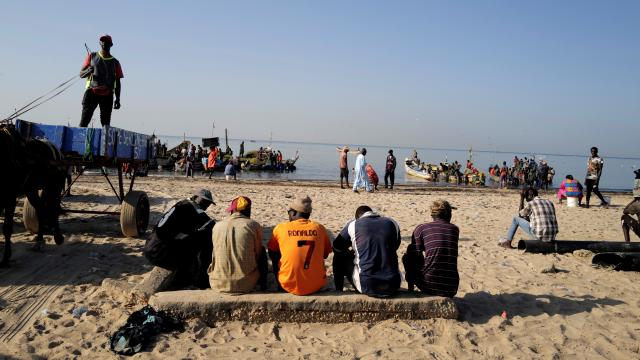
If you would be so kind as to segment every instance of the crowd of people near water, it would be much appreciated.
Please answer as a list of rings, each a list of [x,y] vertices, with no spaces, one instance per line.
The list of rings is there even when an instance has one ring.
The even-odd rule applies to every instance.
[[[339,168],[340,184],[341,188],[350,188],[349,181],[348,154],[351,153],[356,155],[355,165],[353,166],[354,178],[352,189],[354,193],[359,193],[359,190],[363,189],[368,192],[373,192],[378,190],[379,178],[372,165],[366,161],[367,148],[352,150],[347,146],[335,149],[339,152]],[[397,165],[397,161],[391,148],[385,160],[384,188],[389,189],[393,189],[395,181],[395,170]]]
[[[541,189],[548,189],[549,185],[552,185],[555,171],[552,167],[550,167],[546,160],[542,159],[537,162],[533,157],[520,159],[516,155],[510,168],[504,160],[501,167],[497,164],[489,167],[488,172],[492,180],[498,183],[500,188],[515,187],[523,186],[534,187]]]
[[[295,159],[284,159],[281,151],[267,147],[261,147],[256,151],[249,154],[245,154],[244,145],[244,140],[240,145],[239,153],[235,157],[232,149],[228,145],[224,151],[218,146],[205,147],[191,143],[176,147],[170,155],[175,160],[174,165],[174,171],[182,174],[186,177],[194,177],[197,172],[211,179],[214,172],[220,169],[224,171],[224,176],[226,180],[236,180],[238,171],[245,169],[249,170],[259,166],[261,170],[271,170],[283,172],[288,171],[293,171],[295,168]]]

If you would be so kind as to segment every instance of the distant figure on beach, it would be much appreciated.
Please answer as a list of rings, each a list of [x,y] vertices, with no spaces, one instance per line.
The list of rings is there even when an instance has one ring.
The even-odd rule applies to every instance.
[[[640,169],[634,171],[635,175],[633,194],[634,198],[623,210],[623,214],[621,218],[621,223],[623,231],[625,242],[630,242],[630,229],[632,229],[637,236],[640,237],[640,222],[637,220],[640,220]],[[638,219],[633,218],[633,215],[637,215]]]
[[[355,219],[348,222],[333,242],[334,255],[333,260],[334,283],[337,291],[343,291],[344,280],[345,276],[358,292],[375,297],[386,297],[395,295],[400,286],[401,278],[398,266],[397,250],[401,242],[400,229],[397,223],[390,218],[380,216],[367,205],[356,208]]]
[[[540,163],[538,174],[538,178],[539,188],[547,190],[549,182],[548,181],[549,167],[546,161],[547,160],[541,160]]]
[[[586,189],[586,208],[589,208],[590,204],[590,199],[592,191],[599,198],[601,202],[601,206],[606,206],[608,205],[599,190],[599,183],[602,173],[604,162],[602,158],[598,154],[598,148],[593,146],[590,150],[591,152],[591,156],[588,161],[588,166],[587,173],[585,181]]]
[[[214,169],[215,171],[217,157],[218,153],[217,147],[210,147],[210,150],[208,156],[207,170],[209,173],[209,179],[211,179]]]
[[[511,248],[511,243],[519,226],[531,239],[547,242],[553,242],[559,230],[555,212],[555,208],[552,202],[538,196],[538,191],[532,187],[524,190],[525,194],[526,204],[522,206],[523,200],[521,199],[521,209],[518,216],[513,217],[511,225],[506,236],[499,240],[499,245],[507,248]],[[526,217],[530,218],[529,222]]]
[[[578,206],[581,206],[583,194],[583,187],[579,181],[575,180],[573,176],[569,174],[560,184],[559,189],[557,193],[558,203],[562,205],[562,200],[569,197],[573,197],[577,198],[578,202]]]
[[[358,188],[364,188],[368,192],[373,192],[366,170],[366,161],[365,157],[367,152],[366,148],[362,148],[359,155],[356,157],[354,169],[354,175],[353,192],[358,193]]]
[[[307,196],[297,198],[290,204],[287,212],[289,221],[277,225],[273,230],[272,237],[268,244],[269,257],[271,258],[273,270],[279,289],[297,295],[308,295],[316,292],[326,285],[326,273],[324,262],[332,250],[328,234],[324,226],[309,219],[312,211],[312,200]]]
[[[193,286],[203,289],[210,288],[207,270],[211,262],[212,250],[211,234],[215,222],[205,212],[210,205],[215,204],[211,191],[204,189],[200,189],[194,193],[191,198],[179,201],[163,214],[146,243],[143,250],[146,258],[155,266],[142,283],[134,288],[134,293],[143,300],[147,300],[153,293],[172,288],[182,288]]]
[[[81,69],[80,74],[80,78],[87,78],[86,87],[82,102],[82,112],[79,126],[84,128],[88,126],[96,108],[100,106],[100,120],[102,126],[110,125],[112,109],[120,109],[121,80],[124,76],[121,66],[118,60],[110,54],[110,50],[113,45],[111,36],[107,35],[102,35],[99,39],[101,50],[87,55]]]
[[[340,154],[339,155],[339,167],[340,185],[342,189],[344,189],[343,182],[343,178],[346,183],[346,188],[349,188],[349,183],[348,179],[349,175],[348,162],[348,156],[349,148],[347,145],[342,148],[337,148],[337,150]]]
[[[392,149],[390,149],[387,156],[385,166],[385,174],[384,176],[385,188],[388,188],[388,185],[390,185],[390,189],[393,189],[395,176],[395,170],[397,163]]]
[[[501,189],[506,188],[507,188],[507,182],[508,168],[506,164],[506,161],[503,161],[503,165],[502,166],[499,170],[499,174],[500,186]]]
[[[229,181],[230,180],[236,180],[236,171],[234,166],[233,161],[230,160],[225,167],[224,173],[225,177],[225,180]]]
[[[414,286],[426,294],[439,296],[452,297],[457,293],[459,282],[459,276],[457,266],[459,231],[458,227],[451,223],[452,210],[457,208],[451,206],[446,200],[436,200],[430,207],[432,222],[424,223],[416,227],[413,233],[411,242],[402,258],[405,269],[405,275],[409,291],[414,291]]]
[[[241,158],[244,157],[244,151],[245,153],[244,145],[244,141],[242,141],[240,145],[239,153],[239,157]]]
[[[188,179],[189,176],[194,177],[194,165],[196,157],[196,149],[195,145],[192,144],[187,153],[187,155],[185,159],[185,174]]]
[[[268,269],[267,256],[262,243],[263,229],[259,223],[251,219],[251,200],[243,195],[233,199],[227,210],[231,215],[216,224],[213,228],[212,240],[213,244],[213,255],[211,264],[208,269],[211,288],[220,292],[241,293],[252,292],[258,284],[261,290],[266,290]]]
[[[369,180],[373,187],[373,190],[378,190],[377,186],[379,182],[379,178],[375,170],[371,164],[367,162],[365,169]]]

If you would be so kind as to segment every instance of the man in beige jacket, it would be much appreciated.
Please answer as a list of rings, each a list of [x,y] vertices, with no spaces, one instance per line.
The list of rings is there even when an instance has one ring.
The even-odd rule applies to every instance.
[[[209,270],[209,277],[211,288],[219,292],[242,293],[252,292],[259,283],[261,290],[266,290],[267,261],[266,252],[262,243],[263,230],[261,225],[250,218],[251,212],[251,201],[248,197],[240,196],[233,200],[228,210],[232,214],[215,225],[212,232],[213,250],[213,258]]]

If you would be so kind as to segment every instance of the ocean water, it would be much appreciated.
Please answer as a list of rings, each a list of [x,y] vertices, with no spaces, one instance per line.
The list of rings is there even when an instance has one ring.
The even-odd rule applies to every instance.
[[[268,146],[281,151],[284,158],[293,158],[297,150],[301,156],[296,164],[297,170],[290,173],[264,172],[242,172],[237,175],[242,178],[303,180],[339,180],[338,155],[336,148],[345,144],[333,144],[301,143],[257,140],[253,142],[245,140],[245,152]],[[568,173],[583,183],[586,173],[589,147],[585,147],[585,155],[541,154],[510,152],[472,151],[472,159],[476,168],[486,172],[489,166],[504,161],[511,167],[514,156],[546,160],[556,171],[553,185],[558,186]],[[633,189],[634,170],[640,167],[640,158],[607,157],[607,153],[601,152],[605,164],[600,184],[601,190],[626,191]],[[451,163],[456,160],[464,165],[469,157],[469,149],[436,149],[425,147],[417,147],[418,155],[423,162],[436,164],[447,160]],[[347,144],[352,149],[367,147],[366,159],[374,167],[383,185],[384,169],[387,152],[391,147],[353,144]],[[398,162],[395,174],[395,182],[401,184],[405,183],[418,184],[426,181],[405,174],[403,162],[405,158],[410,157],[414,148],[406,147],[392,147]],[[168,144],[169,149],[182,142],[183,137],[159,135],[160,139]],[[237,155],[241,140],[229,139],[229,145]],[[185,137],[196,145],[202,143],[201,138]],[[354,165],[355,155],[349,154],[349,167]],[[221,147],[225,149],[224,138],[221,138]],[[487,185],[491,185],[488,179]]]

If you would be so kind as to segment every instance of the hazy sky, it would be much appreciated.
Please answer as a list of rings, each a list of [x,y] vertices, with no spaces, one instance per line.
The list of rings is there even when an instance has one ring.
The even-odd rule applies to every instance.
[[[438,1],[231,1],[225,2],[197,1],[96,1],[3,1],[0,8],[0,118],[77,73],[85,55],[84,42],[95,51],[100,33],[110,33],[114,40],[113,54],[121,61],[124,71],[122,109],[113,112],[112,125],[130,130],[175,135],[209,136],[215,120],[217,136],[227,127],[232,138],[268,138],[271,131],[277,140],[485,149],[535,152],[586,153],[591,145],[599,145],[602,155],[640,156],[640,1]],[[79,121],[84,84],[79,82],[64,94],[23,117],[31,121],[77,125]]]

